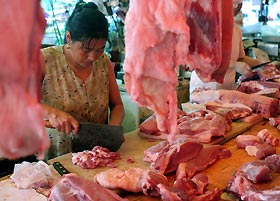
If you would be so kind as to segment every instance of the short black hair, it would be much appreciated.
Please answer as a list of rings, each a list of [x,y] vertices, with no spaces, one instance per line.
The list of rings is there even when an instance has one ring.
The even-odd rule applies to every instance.
[[[69,18],[66,24],[66,30],[70,32],[72,41],[80,41],[82,42],[84,47],[88,47],[88,46],[93,39],[103,39],[107,40],[108,38],[108,22],[106,18],[103,13],[99,11],[97,6],[93,3],[91,2],[87,3],[83,3],[83,1],[77,3],[73,12]]]

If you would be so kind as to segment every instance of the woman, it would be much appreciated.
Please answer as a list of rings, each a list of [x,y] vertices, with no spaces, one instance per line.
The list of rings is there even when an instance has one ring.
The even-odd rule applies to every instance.
[[[50,158],[71,152],[71,146],[69,133],[77,133],[79,128],[79,122],[86,122],[116,125],[121,125],[124,117],[124,110],[120,95],[116,81],[112,64],[104,52],[105,45],[108,38],[108,23],[104,15],[98,10],[96,5],[92,3],[88,3],[84,5],[78,4],[73,13],[69,18],[66,27],[66,38],[67,44],[62,46],[56,46],[42,49],[42,53],[43,57],[42,62],[44,77],[42,87],[42,100],[44,112],[50,126],[56,129],[48,129],[49,136],[52,144],[46,158]]]
[[[226,89],[230,90],[234,89],[235,85],[235,80],[236,72],[237,72],[242,75],[244,75],[248,77],[252,76],[251,66],[257,65],[263,62],[259,61],[261,60],[254,59],[248,56],[246,56],[244,51],[242,39],[242,32],[238,25],[235,23],[233,28],[232,43],[231,58],[230,65],[226,73],[224,78],[224,82],[221,84],[215,81],[206,83],[201,80],[198,76],[195,71],[192,72],[190,82],[190,87],[189,91],[190,95],[194,90],[199,88],[216,89]],[[241,9],[242,5],[242,0],[241,2],[237,1],[233,6],[234,10],[234,17],[238,14]]]

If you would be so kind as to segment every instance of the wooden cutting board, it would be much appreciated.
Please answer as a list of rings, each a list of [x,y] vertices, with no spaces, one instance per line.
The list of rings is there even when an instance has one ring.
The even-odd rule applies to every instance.
[[[209,184],[208,188],[211,189],[217,187],[221,189],[225,188],[234,171],[238,169],[244,162],[255,160],[255,158],[247,155],[245,151],[241,149],[237,149],[236,146],[235,139],[233,139],[222,145],[230,149],[232,153],[232,157],[218,161],[213,165],[203,172],[209,177]],[[143,161],[144,151],[150,147],[160,142],[160,140],[150,140],[142,138],[138,136],[136,131],[135,131],[125,134],[125,141],[118,152],[121,154],[122,159],[117,161],[116,162],[117,167],[125,170],[131,167],[149,168],[149,164]],[[49,160],[49,165],[56,161],[61,162],[69,171],[77,174],[85,178],[89,179],[93,179],[94,175],[109,168],[104,167],[93,169],[83,169],[78,166],[72,164],[71,157],[71,153]],[[267,123],[260,122],[253,126],[252,124],[244,123],[240,123],[234,122],[232,131],[226,136],[230,137],[235,136],[240,133],[245,132],[245,134],[255,134],[260,130],[265,128],[272,129],[276,135],[278,131]],[[160,200],[141,194],[135,194],[131,193],[126,196],[129,200],[137,200],[141,201],[152,200]],[[171,183],[175,180],[175,174],[166,175]],[[279,181],[273,182],[270,184],[265,185],[266,188],[272,185],[280,185],[280,177]],[[126,161],[130,158],[134,160],[134,164]]]

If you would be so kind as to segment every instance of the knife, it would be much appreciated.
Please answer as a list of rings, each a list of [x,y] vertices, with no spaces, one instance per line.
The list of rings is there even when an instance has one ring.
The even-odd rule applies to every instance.
[[[72,152],[80,152],[86,150],[91,150],[96,146],[100,146],[108,148],[111,151],[117,151],[120,147],[121,145],[124,141],[124,133],[123,128],[122,126],[118,126],[103,124],[84,123],[80,123],[79,129],[77,135],[72,135]],[[45,120],[45,126],[49,128],[53,128],[48,120]]]
[[[69,174],[70,172],[59,162],[55,162],[52,164],[53,166],[61,176],[65,174]]]
[[[270,62],[267,62],[256,65],[252,67],[251,66],[251,70],[253,70],[268,64],[272,62],[273,61],[268,61]]]

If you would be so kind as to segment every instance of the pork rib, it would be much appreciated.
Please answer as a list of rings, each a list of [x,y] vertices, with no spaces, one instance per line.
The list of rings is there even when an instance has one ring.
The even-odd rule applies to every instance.
[[[5,157],[9,159],[14,159],[38,153],[38,158],[42,159],[45,151],[49,145],[49,140],[44,128],[43,113],[39,102],[41,69],[40,66],[40,53],[41,41],[45,27],[45,21],[43,12],[40,6],[40,1],[34,0],[27,1],[23,4],[21,0],[15,0],[11,2],[5,1],[1,3],[1,15],[0,19],[1,33],[2,37],[10,40],[4,41],[0,47],[0,53],[2,58],[0,61],[0,120],[1,128],[0,135],[1,139],[0,144],[0,157]],[[13,19],[12,22],[6,19]]]
[[[155,112],[158,129],[162,132],[170,134],[169,139],[171,143],[178,131],[176,122],[177,104],[176,88],[177,82],[176,68],[180,65],[190,64],[191,68],[197,70],[204,80],[215,78],[219,81],[223,80],[223,77],[229,62],[230,48],[226,48],[225,55],[221,56],[221,51],[224,44],[230,44],[231,39],[226,41],[220,36],[225,36],[231,38],[233,22],[233,17],[228,13],[232,13],[232,0],[222,1],[223,7],[223,13],[221,10],[221,1],[216,1],[200,0],[196,1],[182,0],[184,1],[174,0],[165,1],[149,0],[140,0],[142,1],[131,0],[129,9],[126,16],[125,37],[126,48],[124,66],[125,75],[124,77],[126,90],[130,95],[133,101],[137,102],[140,106],[146,106]],[[195,64],[193,60],[201,60],[207,67]],[[207,69],[206,72],[200,73],[200,69]],[[193,32],[198,37],[193,37]],[[228,25],[223,28],[222,25]],[[202,37],[205,41],[201,41]]]

